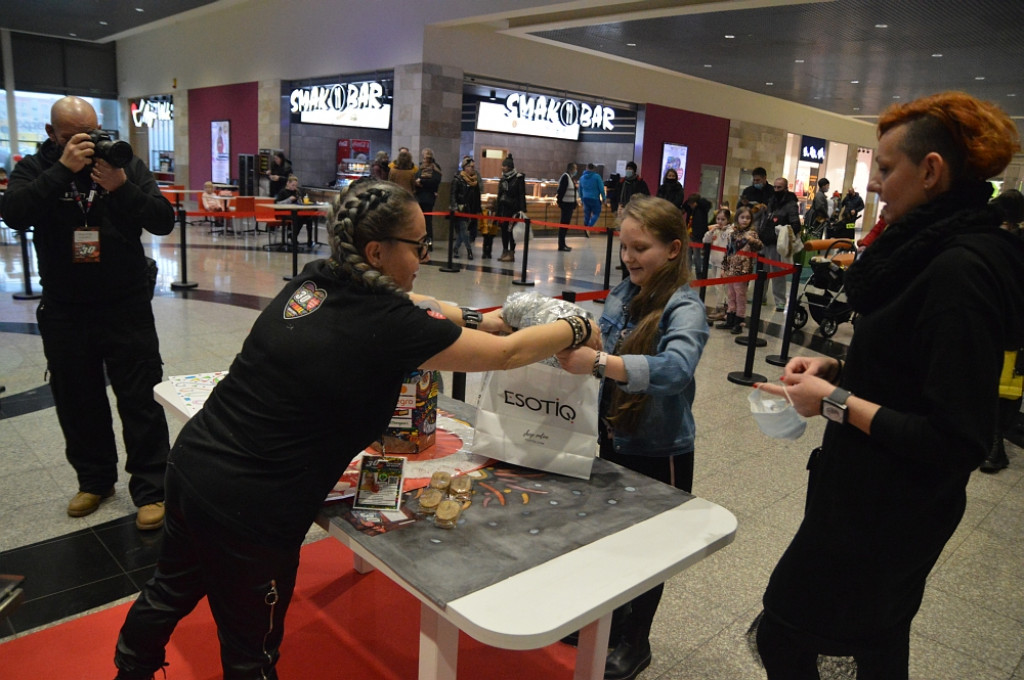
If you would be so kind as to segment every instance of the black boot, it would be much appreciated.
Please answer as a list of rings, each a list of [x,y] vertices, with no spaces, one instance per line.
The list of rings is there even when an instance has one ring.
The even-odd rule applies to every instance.
[[[737,318],[736,322],[730,329],[730,333],[734,335],[738,335],[743,332],[744,320],[741,318]]]
[[[1005,450],[1002,434],[997,433],[989,454],[979,468],[981,472],[993,474],[1008,467],[1009,462],[1007,454]]]
[[[627,603],[613,610],[609,636],[609,644],[612,645],[623,636],[628,618],[631,612],[631,603]],[[573,646],[578,646],[579,638],[579,630],[562,638],[560,642]]]
[[[719,322],[715,324],[715,328],[720,329],[732,329],[737,323],[737,318],[735,312],[728,312],[725,320]]]
[[[619,642],[609,654],[606,659],[604,680],[633,680],[646,668],[651,664],[652,657],[649,641],[645,639],[638,641],[628,639],[633,636],[626,635],[621,638]]]

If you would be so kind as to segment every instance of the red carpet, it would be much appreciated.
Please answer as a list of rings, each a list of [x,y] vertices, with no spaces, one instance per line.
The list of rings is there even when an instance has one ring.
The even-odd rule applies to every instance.
[[[295,595],[286,618],[286,630],[277,671],[283,680],[310,679],[415,680],[417,673],[420,602],[377,572],[360,576],[353,569],[351,552],[333,539],[324,539],[303,548]],[[112,661],[117,635],[129,607],[127,603],[0,645],[0,679],[5,680],[65,680],[69,678],[110,679],[117,673]],[[538,650],[514,651],[491,648],[461,633],[457,677],[474,680],[571,679],[577,650],[559,643]],[[167,680],[215,680],[220,678],[219,647],[214,624],[205,600],[178,625],[168,647]]]

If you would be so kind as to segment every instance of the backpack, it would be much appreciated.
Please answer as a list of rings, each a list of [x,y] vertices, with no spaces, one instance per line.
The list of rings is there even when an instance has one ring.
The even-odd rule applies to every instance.
[[[777,234],[775,230],[776,223],[773,217],[773,211],[766,207],[757,213],[755,217],[756,222],[755,226],[758,237],[765,246],[774,246],[777,242]]]

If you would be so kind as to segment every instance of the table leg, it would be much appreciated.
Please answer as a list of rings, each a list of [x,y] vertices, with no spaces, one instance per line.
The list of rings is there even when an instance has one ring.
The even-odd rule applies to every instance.
[[[573,678],[577,680],[602,680],[604,676],[605,662],[607,654],[608,642],[611,625],[612,612],[610,612],[599,619],[589,624],[580,630],[575,670]]]
[[[419,653],[419,680],[456,680],[459,632],[458,628],[446,620],[439,614],[425,604],[421,604],[421,621]]]
[[[374,568],[369,562],[357,554],[353,553],[353,562],[355,571],[360,574],[366,574],[372,572]]]

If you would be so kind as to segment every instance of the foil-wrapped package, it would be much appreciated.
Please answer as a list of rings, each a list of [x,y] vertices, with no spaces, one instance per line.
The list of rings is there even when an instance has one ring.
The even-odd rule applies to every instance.
[[[502,308],[502,316],[506,323],[517,329],[554,322],[561,318],[578,315],[591,320],[594,316],[576,304],[535,293],[517,292],[508,296]],[[550,357],[539,362],[554,367],[559,367],[556,357]]]

